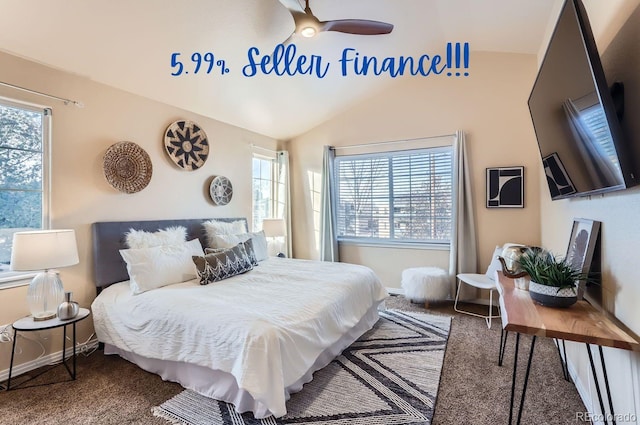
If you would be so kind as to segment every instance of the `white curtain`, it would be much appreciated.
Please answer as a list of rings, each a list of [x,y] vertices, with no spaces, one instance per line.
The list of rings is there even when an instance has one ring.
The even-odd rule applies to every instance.
[[[339,261],[339,257],[334,209],[331,186],[334,179],[334,169],[335,151],[333,147],[324,145],[321,190],[320,245],[320,259],[323,261]]]
[[[276,218],[284,218],[286,228],[285,243],[285,248],[281,251],[286,254],[287,258],[292,258],[292,236],[290,190],[289,156],[288,151],[278,151],[276,158],[276,190],[275,192]]]
[[[460,273],[477,273],[477,249],[474,207],[471,188],[471,182],[464,133],[457,130],[453,146],[454,158],[453,198],[455,199],[453,212],[452,237],[450,251],[449,271],[452,283],[451,294],[455,295],[457,283],[456,275]],[[461,285],[465,292],[461,294],[461,299],[477,298],[477,291],[467,285]]]

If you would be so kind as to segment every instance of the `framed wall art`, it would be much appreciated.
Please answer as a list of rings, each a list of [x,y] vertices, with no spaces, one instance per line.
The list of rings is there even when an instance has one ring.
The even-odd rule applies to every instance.
[[[576,193],[576,189],[567,172],[558,154],[555,152],[542,159],[543,166],[552,199],[558,199]]]
[[[524,166],[516,166],[514,167],[499,167],[486,169],[486,208],[524,208]]]
[[[592,268],[592,262],[598,238],[600,226],[600,221],[578,218],[574,219],[566,253],[565,258],[573,268],[580,270],[583,274],[587,274],[596,270]],[[579,282],[578,298],[582,300],[587,282],[587,278]]]

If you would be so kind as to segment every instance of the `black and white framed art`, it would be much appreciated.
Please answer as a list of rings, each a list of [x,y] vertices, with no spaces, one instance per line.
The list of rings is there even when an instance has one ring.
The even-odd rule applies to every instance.
[[[563,164],[557,152],[552,153],[543,159],[543,166],[552,199],[559,199],[572,194],[576,193],[576,189]]]
[[[566,261],[575,269],[586,275],[597,270],[592,270],[592,263],[596,249],[596,245],[598,238],[601,222],[589,219],[577,218],[574,219],[565,257]],[[578,298],[582,299],[588,279],[584,279],[579,282],[579,289]]]
[[[498,167],[486,169],[486,208],[524,208],[524,167],[520,166],[514,167]]]

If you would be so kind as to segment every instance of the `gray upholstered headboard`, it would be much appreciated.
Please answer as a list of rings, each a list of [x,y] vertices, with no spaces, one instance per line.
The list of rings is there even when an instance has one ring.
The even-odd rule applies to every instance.
[[[183,226],[187,228],[187,240],[198,238],[203,247],[207,246],[206,234],[202,222],[209,220],[214,220],[227,222],[239,220],[246,222],[246,218],[212,218],[208,219],[187,219],[165,220],[106,222],[97,222],[92,224],[93,242],[94,282],[99,289],[129,279],[125,263],[119,252],[120,249],[126,249],[125,234],[131,229],[153,232],[171,226]]]

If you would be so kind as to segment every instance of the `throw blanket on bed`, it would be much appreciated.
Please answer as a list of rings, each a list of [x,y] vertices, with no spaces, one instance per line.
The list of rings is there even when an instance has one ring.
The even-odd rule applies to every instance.
[[[133,296],[127,282],[111,285],[97,297],[92,306],[96,333],[100,341],[148,358],[191,363],[232,374],[238,385],[277,417],[285,414],[286,388],[301,378],[323,351],[359,322],[368,310],[388,296],[376,275],[368,268],[350,264],[275,258],[262,262],[251,271],[217,283],[201,286],[197,280],[171,285]]]

